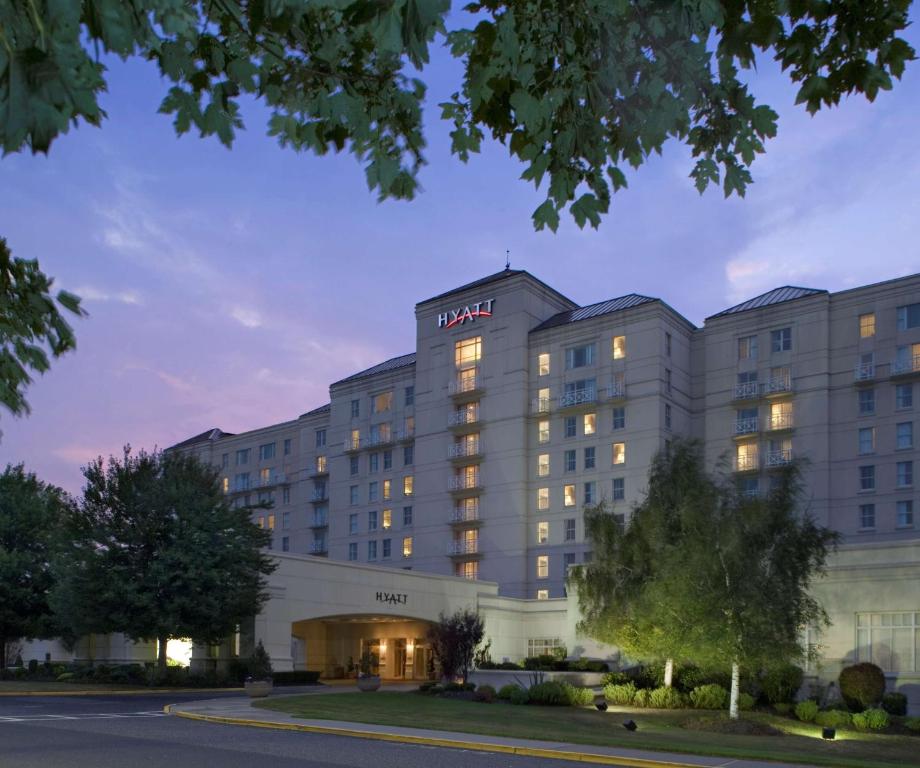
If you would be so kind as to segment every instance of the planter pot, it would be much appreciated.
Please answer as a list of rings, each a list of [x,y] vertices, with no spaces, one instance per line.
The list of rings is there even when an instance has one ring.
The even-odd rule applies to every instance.
[[[265,680],[253,680],[244,682],[244,688],[248,696],[252,698],[261,698],[266,697],[273,691],[273,683],[271,679]]]
[[[366,676],[357,678],[357,686],[361,691],[368,692],[376,691],[381,686],[381,680],[379,676]]]

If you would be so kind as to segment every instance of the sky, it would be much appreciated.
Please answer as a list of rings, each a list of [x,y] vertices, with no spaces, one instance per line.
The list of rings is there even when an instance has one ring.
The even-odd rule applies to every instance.
[[[713,189],[700,196],[692,186],[690,152],[674,142],[629,178],[629,188],[618,193],[598,230],[581,230],[565,216],[557,233],[534,232],[530,216],[543,197],[518,177],[524,168],[493,142],[465,165],[450,155],[448,127],[435,106],[459,86],[459,68],[439,49],[423,75],[430,86],[426,122],[429,164],[421,171],[422,192],[414,202],[379,202],[366,188],[363,170],[351,155],[317,157],[280,148],[266,133],[267,113],[254,103],[244,107],[246,126],[230,151],[215,139],[177,138],[169,117],[156,112],[166,89],[151,63],[112,61],[102,104],[109,116],[100,129],[83,125],[55,141],[48,157],[16,154],[0,158],[0,232],[17,257],[36,258],[57,285],[82,295],[89,317],[75,322],[79,348],[58,360],[26,392],[33,413],[21,419],[0,411],[0,465],[23,462],[41,478],[77,493],[82,486],[81,467],[98,455],[118,454],[123,445],[161,449],[214,426],[235,433],[296,417],[328,401],[329,383],[390,357],[415,350],[414,303],[504,268],[505,257],[582,305],[633,292],[660,297],[696,324],[719,310],[781,284],[840,290],[920,271],[920,62],[909,64],[903,80],[872,104],[857,96],[812,118],[795,101],[795,88],[770,60],[749,78],[756,97],[779,111],[779,133],[752,167],[755,182],[742,200]],[[920,33],[912,26],[905,37],[920,50]]]

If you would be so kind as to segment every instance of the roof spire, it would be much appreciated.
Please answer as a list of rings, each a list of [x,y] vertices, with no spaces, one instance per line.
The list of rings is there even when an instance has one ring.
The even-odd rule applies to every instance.
[[[505,270],[510,270],[510,250],[506,249],[506,259]]]

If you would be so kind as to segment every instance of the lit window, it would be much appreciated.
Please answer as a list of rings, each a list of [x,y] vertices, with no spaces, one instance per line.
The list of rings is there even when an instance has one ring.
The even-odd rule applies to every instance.
[[[896,448],[900,450],[905,449],[909,449],[913,447],[913,422],[903,422],[896,425]]]
[[[736,470],[743,471],[754,470],[759,467],[759,455],[757,443],[741,443],[736,448]]]
[[[272,513],[267,516],[267,522],[269,530],[274,530],[275,526],[275,515]]]
[[[539,555],[537,558],[537,569],[536,567],[537,578],[542,579],[548,578],[549,574],[549,555]]]
[[[538,422],[538,443],[543,444],[550,441],[550,420],[542,420]]]
[[[791,328],[784,328],[771,331],[771,351],[775,353],[791,350]]]
[[[549,523],[545,521],[537,522],[537,543],[540,544],[547,543],[549,538]]]
[[[540,454],[538,457],[538,476],[543,477],[548,476],[550,472],[550,458],[549,454]]]
[[[550,374],[550,353],[542,353],[538,355],[538,374],[542,376]]]
[[[538,493],[537,508],[540,510],[545,510],[549,508],[549,488],[539,488]]]
[[[758,344],[756,335],[749,335],[751,336],[740,337],[738,340],[738,359],[755,359],[757,355]]]
[[[920,371],[920,343],[912,343],[914,344],[901,345],[897,347],[895,360],[892,369],[892,373],[907,373]]]
[[[229,493],[230,484],[229,477],[222,477],[222,489],[224,493]]]
[[[387,412],[391,410],[392,406],[392,391],[381,393],[371,397],[371,413],[374,414]]]
[[[536,599],[541,600],[549,600],[549,591],[546,589],[538,589],[536,595]]]
[[[793,426],[793,404],[790,402],[775,402],[771,404],[770,421],[770,425],[771,429],[785,429]]]
[[[411,556],[413,552],[413,539],[410,535],[410,537],[403,537],[403,557],[407,558]]]
[[[575,506],[576,503],[575,484],[564,485],[564,507],[570,507]]]
[[[481,337],[477,336],[472,338],[462,340],[455,342],[455,365],[458,370],[474,367],[478,364],[481,358]]]
[[[596,428],[596,413],[589,413],[583,415],[583,429],[585,435],[591,435],[595,434]]]
[[[875,427],[871,427],[867,428],[861,428],[858,432],[858,450],[860,455],[870,454],[875,451]]]
[[[360,429],[352,429],[350,435],[350,440],[347,446],[348,449],[355,450],[360,447]]]
[[[382,492],[383,490],[382,499],[385,500],[391,500],[391,485],[392,481],[389,479],[385,479],[383,482]]]
[[[271,480],[271,468],[262,468],[260,471],[260,485],[266,485],[270,484]]]
[[[612,353],[613,359],[622,359],[626,357],[626,339],[624,335],[614,336],[612,342]]]
[[[392,511],[389,509],[383,509],[382,512],[382,528],[385,530],[389,530],[392,525]]]
[[[325,473],[327,470],[327,458],[325,455],[316,456],[316,473]]]
[[[410,438],[414,436],[415,432],[415,416],[406,416],[404,423],[404,437]]]
[[[455,575],[470,580],[474,580],[478,579],[478,562],[474,560],[458,563],[455,565]]]
[[[612,464],[615,465],[625,464],[625,443],[621,442],[617,442],[612,445]]]
[[[414,476],[405,476],[403,479],[403,494],[408,497],[413,495],[414,481]]]
[[[859,330],[861,338],[870,338],[875,336],[875,313],[866,313],[859,315]]]

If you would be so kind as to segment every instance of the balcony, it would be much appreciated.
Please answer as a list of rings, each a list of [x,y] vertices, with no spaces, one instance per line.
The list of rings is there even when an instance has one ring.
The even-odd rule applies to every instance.
[[[363,447],[367,449],[389,445],[393,443],[394,439],[392,431],[386,431],[388,432],[369,435]]]
[[[329,475],[328,467],[328,463],[321,466],[316,466],[310,471],[309,476],[311,478],[323,477]]]
[[[767,466],[771,468],[784,466],[792,462],[792,449],[781,449],[768,452],[766,459]]]
[[[448,428],[461,428],[470,425],[477,424],[479,420],[478,410],[474,411],[464,409],[448,413]]]
[[[480,489],[480,478],[478,473],[471,476],[463,474],[453,476],[448,479],[448,491],[453,492],[462,492]]]
[[[914,356],[903,357],[892,361],[890,369],[892,376],[901,376],[916,373],[920,373],[920,355],[912,355]]]
[[[451,397],[460,399],[477,395],[481,393],[483,388],[483,383],[482,376],[479,367],[458,372],[455,376],[448,384],[448,392]]]
[[[854,379],[856,383],[865,382],[869,382],[875,380],[875,365],[871,363],[857,365],[854,371]]]
[[[283,484],[287,481],[287,477],[285,473],[277,473],[268,477],[259,479],[259,487],[267,487],[279,484]]]
[[[232,493],[236,493],[247,492],[251,490],[251,486],[249,482],[236,482],[231,486],[230,491]]]
[[[360,450],[361,446],[361,441],[359,436],[355,436],[347,438],[343,444],[343,450],[346,452],[354,452]]]
[[[767,427],[768,431],[775,431],[792,429],[794,425],[793,413],[789,412],[784,412],[782,413],[774,413],[770,415]]]
[[[763,393],[766,397],[783,395],[792,393],[793,389],[791,376],[780,376],[771,378],[763,384]]]
[[[449,542],[447,546],[447,554],[450,556],[479,556],[478,540],[467,540],[457,540]]]
[[[760,389],[758,381],[747,381],[749,382],[737,383],[734,385],[733,400],[737,401],[755,399],[759,398],[760,394]]]
[[[757,454],[749,455],[737,455],[735,458],[735,471],[740,472],[759,471],[759,457]]]
[[[533,398],[531,405],[531,413],[535,415],[541,415],[550,413],[551,409],[551,399],[547,397],[548,398]]]
[[[626,385],[624,381],[614,381],[607,387],[607,397],[611,400],[618,400],[626,398]]]
[[[311,496],[311,503],[320,503],[327,502],[329,498],[328,495],[328,488],[315,488]]]
[[[448,459],[452,460],[476,457],[481,455],[480,440],[473,441],[462,441],[448,446]]]
[[[751,418],[737,419],[734,424],[734,436],[750,435],[759,431],[759,419],[756,417]]]
[[[309,527],[315,529],[328,527],[328,519],[327,515],[314,515]]]
[[[582,405],[589,405],[597,402],[597,391],[593,388],[586,388],[567,392],[559,396],[558,403],[558,408],[567,408]]]
[[[396,441],[401,442],[409,441],[414,440],[415,435],[415,431],[414,427],[412,428],[402,429],[396,431],[395,436]]]
[[[455,507],[452,511],[448,522],[453,525],[468,525],[480,523],[479,508],[478,503],[477,505],[468,507],[462,506]]]
[[[310,549],[310,553],[316,555],[328,555],[328,544],[324,541],[312,541]]]

